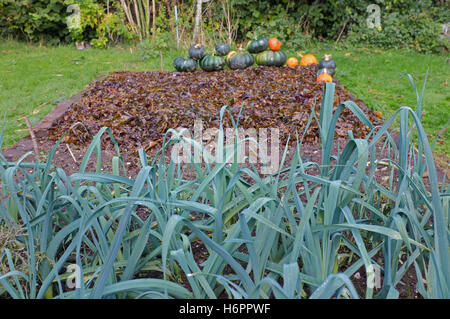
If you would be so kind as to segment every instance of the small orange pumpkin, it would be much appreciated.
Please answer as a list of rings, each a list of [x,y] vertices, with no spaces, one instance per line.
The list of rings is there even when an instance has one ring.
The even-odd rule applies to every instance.
[[[331,83],[333,79],[332,76],[325,71],[325,72],[322,73],[317,77],[316,82],[318,83],[323,82],[327,82]]]
[[[276,38],[271,38],[268,43],[269,43],[269,48],[273,51],[277,51],[279,50],[281,46],[281,42]]]
[[[287,61],[287,65],[292,68],[293,68],[299,65],[299,63],[298,59],[294,57],[290,57]]]
[[[375,114],[378,118],[382,118],[383,114],[381,111],[376,111]]]
[[[318,64],[317,58],[315,56],[311,54],[307,54],[303,56],[300,53],[299,55],[301,58],[300,65],[302,66],[306,66],[316,64]]]

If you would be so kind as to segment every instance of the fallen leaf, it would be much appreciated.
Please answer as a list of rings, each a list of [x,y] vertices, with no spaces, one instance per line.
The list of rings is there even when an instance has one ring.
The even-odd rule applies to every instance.
[[[145,147],[145,151],[147,151],[154,147],[155,146],[159,144],[160,140],[156,141],[151,141],[148,146]]]
[[[162,143],[162,139],[168,129],[186,128],[192,131],[196,120],[202,120],[203,129],[218,129],[220,122],[220,108],[225,105],[229,105],[231,114],[236,121],[239,114],[239,128],[280,128],[280,143],[284,144],[290,136],[290,143],[295,143],[295,132],[304,132],[311,110],[315,109],[316,116],[320,117],[320,103],[323,93],[323,85],[316,84],[317,66],[309,66],[296,69],[267,67],[255,67],[237,71],[229,70],[214,72],[199,71],[190,73],[172,72],[134,72],[126,71],[113,73],[100,80],[92,82],[84,92],[79,102],[72,105],[61,121],[53,125],[50,131],[51,138],[56,140],[68,130],[70,135],[69,142],[86,145],[103,126],[112,128],[113,135],[123,153],[134,156],[139,148],[149,150]],[[336,125],[336,138],[348,138],[347,130],[352,130],[356,138],[365,138],[371,130],[361,123],[351,111],[344,109]],[[305,143],[319,143],[319,126],[314,120],[304,137]],[[335,104],[354,99],[344,87],[337,83],[335,90]],[[234,127],[229,113],[225,111],[223,119],[224,128]],[[379,124],[378,119],[371,111],[368,116],[374,125]],[[82,122],[84,126],[74,130],[69,129],[75,122]],[[105,144],[106,149],[114,148],[111,142]],[[355,103],[362,106],[356,99]]]

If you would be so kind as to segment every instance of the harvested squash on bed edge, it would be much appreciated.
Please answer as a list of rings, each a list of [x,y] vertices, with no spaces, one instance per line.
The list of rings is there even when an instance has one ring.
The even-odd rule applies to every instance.
[[[276,38],[271,38],[268,43],[269,45],[270,50],[274,51],[278,51],[281,47],[281,42]]]
[[[323,69],[326,69],[328,74],[334,76],[336,67],[336,62],[330,57],[332,57],[331,54],[325,54],[323,59],[319,62],[318,71],[318,75],[321,74]]]
[[[298,59],[294,57],[290,57],[287,61],[287,65],[292,68],[294,68],[294,67],[299,65],[299,63]]]
[[[174,66],[177,71],[182,72],[191,72],[196,71],[197,67],[197,61],[194,60],[190,58],[184,59],[186,58],[179,57],[174,60]]]
[[[324,69],[324,72],[319,75],[316,80],[317,83],[324,82],[332,82],[333,79],[331,75],[327,73],[326,69]]]
[[[316,64],[318,64],[318,62],[315,56],[311,54],[308,54],[304,55],[304,56],[299,53],[299,57],[301,57],[300,65],[302,66],[306,66]]]
[[[247,49],[249,53],[253,53],[254,54],[266,51],[269,46],[268,40],[265,38],[260,38],[249,42],[247,46]]]
[[[207,53],[201,61],[200,60],[200,65],[201,69],[208,72],[215,71],[223,70],[225,66],[225,59],[219,56],[212,55],[208,54]]]
[[[287,60],[287,56],[286,55],[283,51],[279,50],[280,51],[265,51],[258,54],[257,54],[255,58],[256,64],[266,66],[274,66],[281,67],[285,64]]]
[[[249,53],[240,51],[241,52],[237,52],[233,51],[228,54],[226,61],[227,59],[227,65],[228,65],[230,69],[245,69],[253,65],[255,60],[254,59],[253,55]]]
[[[205,49],[202,45],[198,44],[194,45],[192,45],[189,49],[189,54],[190,58],[195,60],[198,61],[202,60],[205,55]]]
[[[228,44],[222,43],[220,43],[216,45],[215,49],[217,53],[217,55],[222,56],[226,56],[230,51],[230,46]]]

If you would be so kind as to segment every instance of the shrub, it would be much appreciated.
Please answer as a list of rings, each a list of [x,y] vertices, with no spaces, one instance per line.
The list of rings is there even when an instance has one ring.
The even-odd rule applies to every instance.
[[[116,12],[115,14],[109,13],[103,14],[98,25],[96,29],[96,37],[90,41],[93,46],[99,48],[103,48],[109,45],[114,45],[118,43],[121,39],[125,39],[129,40],[133,38],[133,36],[128,27],[124,24],[124,20],[121,12]]]
[[[146,61],[152,59],[159,58],[161,53],[165,51],[170,48],[170,43],[173,39],[172,34],[166,32],[160,33],[158,29],[153,40],[147,39],[142,41],[139,46],[139,53],[141,61]]]
[[[348,41],[354,44],[366,44],[384,48],[407,48],[416,50],[425,53],[441,53],[442,48],[449,45],[445,41],[440,39],[441,25],[433,17],[432,11],[421,5],[416,5],[400,10],[390,7],[388,2],[382,8],[381,27],[371,29],[367,27],[365,21],[361,21],[351,26],[351,30],[348,34]]]
[[[203,28],[203,42],[212,44],[221,41],[236,40],[241,43],[260,35],[275,36],[283,41],[286,47],[293,48],[303,47],[309,44],[312,39],[327,40],[346,39],[351,43],[391,48],[407,47],[424,53],[439,52],[449,44],[439,38],[441,23],[448,23],[450,16],[449,1],[431,0],[418,1],[412,0],[314,0],[218,0],[211,1],[205,7],[202,24]],[[118,0],[109,1],[109,13],[106,9],[106,0],[5,0],[0,3],[0,33],[4,35],[14,35],[32,41],[47,40],[51,43],[66,42],[71,40],[91,42],[96,48],[116,43],[119,39],[132,39],[131,26],[127,25],[122,6]],[[156,6],[156,14],[155,27],[160,35],[169,32],[174,33],[175,24],[172,1],[157,1]],[[181,41],[190,45],[195,6],[193,0],[179,3],[178,10]],[[66,23],[67,5],[78,3],[82,9],[81,28],[68,30]],[[381,7],[381,30],[366,28],[367,6],[374,3]],[[144,8],[137,6],[138,14],[143,23],[153,18]],[[134,38],[144,39],[154,32],[152,19],[151,24],[146,26],[144,34],[139,38],[135,29]],[[135,8],[130,8],[129,15],[135,18]]]
[[[110,10],[108,14],[104,5],[100,2],[96,0],[65,0],[66,5],[78,4],[80,9],[80,26],[69,28],[72,39],[78,42],[90,42],[94,47],[103,48],[110,44],[115,44],[121,38],[131,39],[132,35],[125,23],[123,13],[120,6],[116,2],[112,2]]]
[[[66,6],[63,0],[5,0],[0,3],[0,32],[3,36],[12,35],[31,41],[38,41],[45,40],[52,44],[56,44],[60,42],[64,42],[70,40],[69,33],[66,24]]]
[[[30,41],[45,41],[51,44],[57,44],[61,42],[80,41],[90,42],[94,47],[104,47],[108,44],[115,44],[121,39],[131,39],[131,34],[123,20],[123,13],[115,1],[111,1],[110,8],[110,14],[106,12],[105,0],[54,0],[50,1],[44,0],[5,0],[0,3],[0,35],[5,36],[13,36]],[[78,4],[80,8],[81,19],[80,20],[80,26],[76,28],[68,28],[67,19],[71,14],[67,12],[68,6],[72,4]]]
[[[248,39],[259,33],[284,38],[286,44],[299,38],[298,33],[318,39],[336,40],[341,33],[341,38],[347,38],[349,42],[366,45],[372,45],[387,48],[407,47],[425,53],[440,52],[443,46],[448,46],[448,42],[444,43],[440,40],[439,35],[441,31],[440,24],[448,22],[450,9],[448,1],[428,0],[423,1],[407,0],[389,0],[383,1],[363,0],[339,0],[327,1],[323,0],[311,1],[283,1],[269,0],[265,1],[253,0],[230,0],[239,14],[239,39]],[[365,11],[370,4],[378,4],[381,8],[381,30],[367,28],[366,20],[369,14]]]

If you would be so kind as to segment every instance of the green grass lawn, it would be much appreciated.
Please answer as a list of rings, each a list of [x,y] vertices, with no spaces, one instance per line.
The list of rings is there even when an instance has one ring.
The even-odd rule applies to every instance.
[[[121,47],[106,49],[92,49],[81,51],[76,50],[75,46],[45,47],[34,46],[9,40],[0,42],[0,112],[7,111],[7,123],[3,147],[11,145],[28,133],[23,116],[29,117],[33,125],[46,115],[57,103],[79,92],[99,75],[118,70],[151,70],[160,69],[160,57],[142,62],[137,48]],[[332,54],[338,65],[336,77],[355,95],[364,101],[371,109],[382,111],[385,119],[399,107],[405,105],[415,107],[416,97],[407,77],[400,74],[407,73],[412,74],[420,91],[427,68],[429,73],[424,99],[424,115],[423,122],[428,134],[434,135],[449,121],[450,105],[449,88],[448,84],[450,67],[444,56],[421,54],[398,50],[392,51],[370,50],[362,48],[347,48],[324,45],[317,48],[306,50],[320,58],[325,52]],[[163,70],[173,70],[172,60],[183,53],[173,49],[163,53]],[[436,152],[450,156],[450,134],[446,134],[442,144],[437,145]]]

